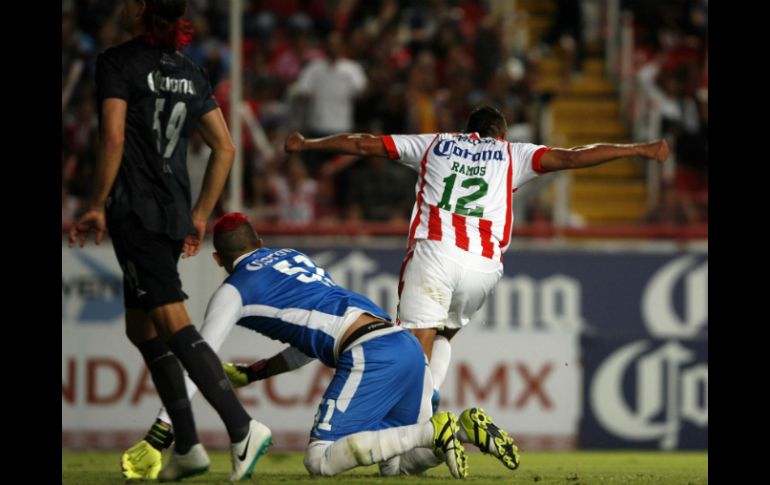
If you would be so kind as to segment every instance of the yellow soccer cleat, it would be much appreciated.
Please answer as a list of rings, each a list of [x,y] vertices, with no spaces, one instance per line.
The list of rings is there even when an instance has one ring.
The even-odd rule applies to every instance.
[[[493,423],[492,418],[481,408],[469,408],[462,412],[459,418],[460,424],[464,430],[471,442],[475,444],[482,452],[490,454],[499,459],[507,468],[514,470],[519,467],[520,459],[518,449],[513,440],[506,432]]]
[[[124,452],[121,458],[121,467],[123,477],[127,479],[156,480],[161,469],[161,452],[155,448],[143,439],[133,446]]]
[[[247,373],[246,370],[248,366],[240,364],[224,363],[223,368],[228,379],[233,388],[239,388],[247,385],[251,382]]]
[[[458,419],[454,414],[447,412],[439,412],[433,416],[430,420],[434,427],[434,453],[438,456],[443,456],[453,478],[466,478],[468,474],[467,458],[465,454],[464,448],[457,436],[459,430],[458,423]]]

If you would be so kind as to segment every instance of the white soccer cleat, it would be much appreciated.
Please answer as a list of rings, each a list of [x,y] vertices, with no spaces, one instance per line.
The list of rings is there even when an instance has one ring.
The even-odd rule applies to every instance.
[[[202,444],[198,443],[192,447],[186,454],[177,454],[174,450],[168,463],[159,473],[158,478],[159,482],[176,481],[189,477],[207,472],[209,468],[210,460]]]
[[[251,419],[247,436],[241,442],[231,444],[232,473],[229,478],[231,482],[250,478],[254,468],[260,457],[266,452],[268,447],[272,444],[272,435],[270,429],[265,425]]]

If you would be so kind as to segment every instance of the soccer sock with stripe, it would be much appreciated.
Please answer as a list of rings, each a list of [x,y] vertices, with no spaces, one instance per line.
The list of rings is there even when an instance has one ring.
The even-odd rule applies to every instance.
[[[217,412],[224,423],[232,443],[242,441],[247,435],[251,418],[238,400],[224,372],[220,359],[194,326],[188,325],[172,335],[167,344],[182,363],[191,379],[196,385],[201,393]]]
[[[175,439],[171,429],[170,425],[159,419],[156,419],[144,439],[146,441],[157,450],[161,451],[169,447]]]
[[[175,451],[181,454],[186,453],[191,447],[199,442],[196,430],[190,402],[187,396],[182,369],[177,359],[167,346],[158,336],[137,345],[151,374],[153,382],[164,406],[168,413],[174,426],[176,437]],[[155,446],[151,440],[150,445]]]

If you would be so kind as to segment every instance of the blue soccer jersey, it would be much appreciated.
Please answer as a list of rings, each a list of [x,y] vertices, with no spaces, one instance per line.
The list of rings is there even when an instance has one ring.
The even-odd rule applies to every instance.
[[[217,306],[225,308],[223,318],[237,318],[237,324],[288,344],[332,367],[336,365],[341,337],[352,322],[351,316],[366,313],[390,321],[391,316],[366,297],[336,285],[330,276],[307,256],[293,249],[280,249],[262,248],[236,260],[234,270],[213,297],[207,313],[216,312]]]
[[[430,417],[430,395],[433,387],[425,356],[416,337],[398,327],[383,328],[357,338],[341,352],[342,336],[363,312],[390,321],[390,315],[364,296],[337,286],[330,276],[307,256],[293,249],[262,248],[235,259],[233,272],[217,290],[209,301],[201,334],[215,350],[219,349],[234,325],[240,325],[290,345],[282,354],[292,370],[315,358],[336,370],[332,381],[321,399],[311,433],[313,439],[332,441],[356,432],[376,430],[417,423]]]

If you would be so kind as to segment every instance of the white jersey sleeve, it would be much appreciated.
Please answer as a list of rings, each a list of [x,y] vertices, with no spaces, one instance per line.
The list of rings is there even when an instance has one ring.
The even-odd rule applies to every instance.
[[[203,324],[200,330],[201,335],[216,353],[220,349],[225,339],[242,315],[242,304],[241,295],[235,287],[226,283],[216,290],[208,303]]]
[[[540,156],[551,148],[545,146],[526,143],[509,143],[513,165],[513,177],[512,186],[514,191],[543,173],[548,173],[540,165]]]
[[[398,161],[416,171],[420,171],[420,165],[428,150],[431,145],[437,138],[438,134],[424,134],[420,135],[387,135],[382,137],[390,158]]]

